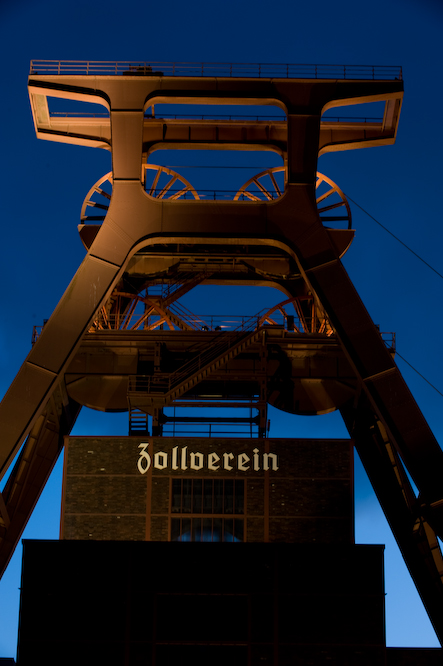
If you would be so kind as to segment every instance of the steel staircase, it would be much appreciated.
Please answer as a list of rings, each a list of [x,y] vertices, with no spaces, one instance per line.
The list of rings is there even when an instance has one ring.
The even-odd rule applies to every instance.
[[[183,365],[173,373],[165,374],[161,373],[151,376],[129,376],[128,399],[131,407],[136,405],[141,398],[144,405],[155,403],[158,406],[164,406],[172,403],[182,396],[196,385],[253,344],[257,342],[263,333],[262,328],[251,332],[241,332],[234,336],[221,333],[217,344],[211,346]],[[145,401],[149,395],[149,401]]]

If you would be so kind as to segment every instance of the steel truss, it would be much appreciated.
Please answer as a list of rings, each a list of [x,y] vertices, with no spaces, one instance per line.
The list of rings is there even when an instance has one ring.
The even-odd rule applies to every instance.
[[[300,344],[315,346],[314,359],[333,353],[338,370],[330,392],[331,408],[339,407],[441,642],[443,638],[443,564],[437,537],[443,537],[443,454],[406,385],[376,326],[371,320],[339,258],[352,240],[352,231],[327,229],[316,206],[317,158],[324,152],[395,143],[403,90],[402,80],[377,79],[265,78],[217,76],[167,76],[152,70],[115,72],[115,77],[64,71],[41,74],[36,63],[29,78],[29,94],[38,138],[113,149],[112,191],[100,226],[88,225],[84,207],[81,231],[88,253],[0,405],[0,469],[3,477],[19,454],[0,499],[0,561],[4,570],[80,407],[90,402],[85,359],[111,335],[113,348],[131,339],[137,352],[143,347],[154,369],[147,376],[133,364],[125,374],[117,369],[104,373],[122,386],[129,408],[161,420],[161,410],[180,399],[201,402],[204,384],[211,381],[228,400],[243,362],[254,360],[254,369],[246,372],[243,396],[257,401],[263,430],[266,401],[293,412],[302,411],[297,396],[307,378],[291,360]],[[284,188],[276,187],[276,196],[245,196],[246,200],[215,201],[161,196],[146,190],[144,165],[149,154],[157,148],[175,148],[273,150],[284,160]],[[174,289],[190,288],[199,282],[219,283],[246,280],[276,286],[298,306],[298,315],[323,321],[323,330],[304,332],[267,327],[263,320],[253,330],[223,334],[193,330],[184,317],[171,311],[174,296],[152,299],[148,290],[166,276],[166,283],[182,282]],[[211,104],[273,104],[286,111],[286,120],[210,119]],[[109,110],[109,117],[54,117],[47,106],[50,96],[99,103]],[[384,118],[370,123],[322,117],[329,108],[382,101]],[[209,106],[205,119],[163,120],[147,114],[155,104],[191,102]],[[133,330],[122,323],[143,297],[146,310],[161,316],[170,330]],[[237,274],[209,265],[199,274],[192,259],[204,253],[214,258],[221,248],[237,251]],[[145,275],[134,292],[125,288],[126,275]],[[187,259],[188,276],[174,274],[173,266]],[[107,407],[106,390],[95,392]],[[325,408],[320,401],[311,407],[313,414]],[[420,491],[416,497],[408,478],[408,473]],[[173,360],[164,371],[166,349]],[[263,192],[261,173],[254,184]],[[182,180],[179,188],[193,190]],[[322,385],[328,382],[319,370]],[[183,348],[197,350],[187,355]]]

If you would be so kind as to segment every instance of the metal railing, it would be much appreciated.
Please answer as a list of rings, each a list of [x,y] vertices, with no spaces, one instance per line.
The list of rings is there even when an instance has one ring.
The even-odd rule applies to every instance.
[[[70,111],[53,111],[49,110],[49,114],[51,118],[82,118],[93,119],[97,118],[102,119],[109,119],[110,115],[109,111],[99,112]]]
[[[175,422],[169,423],[162,424],[162,437],[202,437],[213,438],[221,437],[252,438],[259,438],[264,436],[261,432],[258,424],[254,423],[246,423],[242,424],[236,423],[204,423],[194,422],[187,424],[180,424],[179,428]]]
[[[186,322],[192,330],[207,332],[244,332],[251,331],[260,327],[278,327],[291,332],[312,334],[316,328],[322,323],[317,320],[305,320],[306,332],[298,317],[294,318],[294,330],[291,323],[289,330],[287,317],[278,311],[273,313],[269,320],[264,320],[263,316],[268,311],[264,309],[258,314],[251,316],[227,315],[192,315],[192,319],[187,317]],[[106,324],[98,318],[89,330],[90,333],[118,330],[148,330],[156,331],[165,329],[164,319],[160,315],[154,314],[147,318],[140,326],[135,328],[131,327],[131,320],[134,324],[140,318],[140,314],[133,314],[131,318],[125,322],[125,329],[119,328],[120,318],[110,316]],[[395,332],[379,332],[386,346],[391,352],[395,352],[396,346]],[[33,325],[31,344],[34,345],[43,330],[44,325]],[[179,330],[179,326],[175,326],[173,330]]]
[[[280,115],[260,113],[261,114],[224,114],[217,112],[201,114],[186,114],[182,113],[178,114],[161,112],[157,114],[155,105],[145,112],[145,118],[157,120],[174,120],[197,121],[201,120],[222,121],[220,122],[229,121],[260,122],[275,122],[286,123],[287,119],[284,113]]]
[[[154,107],[150,107],[144,114],[146,120],[162,121],[174,120],[197,121],[202,120],[226,122],[238,121],[241,122],[266,123],[270,122],[283,124],[287,122],[286,115],[280,115],[254,114],[250,115],[240,114],[223,114],[219,113],[193,114],[182,114],[162,113],[158,114],[153,111]],[[51,111],[49,108],[49,114],[51,118],[58,119],[68,118],[91,119],[110,119],[110,112],[100,112],[70,111]],[[383,122],[383,117],[341,116],[329,116],[323,115],[321,121],[323,123],[345,124],[349,123],[379,124]]]
[[[128,394],[137,392],[165,394],[179,388],[188,380],[213,363],[235,351],[241,346],[248,343],[251,339],[251,335],[259,335],[246,331],[239,331],[233,336],[219,335],[210,348],[205,347],[203,351],[199,353],[173,372],[165,373],[157,373],[154,375],[133,375],[128,377]]]
[[[277,310],[268,318],[264,318],[269,309],[264,309],[255,315],[247,316],[222,314],[218,315],[200,315],[189,312],[183,313],[177,302],[168,307],[171,312],[187,324],[191,330],[207,332],[243,332],[255,330],[261,326],[277,326],[287,329],[287,317]],[[118,315],[108,315],[105,322],[100,315],[91,327],[90,332],[106,330],[160,330],[169,330],[169,326],[162,315],[154,313],[145,318],[141,321],[141,313],[133,313],[124,319]],[[308,330],[306,332],[312,333],[315,329],[323,325],[321,320],[306,318],[304,322]],[[293,324],[300,332],[304,332],[303,324],[297,317],[293,317]],[[171,322],[175,330],[179,330],[179,326]],[[34,327],[34,329],[41,329],[41,327]]]
[[[402,66],[360,65],[309,64],[246,63],[176,62],[135,61],[78,61],[32,60],[30,64],[30,75],[37,75],[125,75],[199,77],[274,78],[329,79],[370,80],[402,80]]]
[[[201,120],[224,121],[234,121],[269,122],[268,121],[286,123],[287,119],[286,114],[278,115],[269,115],[264,113],[256,114],[224,114],[220,113],[192,114],[180,114],[166,113],[162,112],[159,114],[151,111],[157,107],[149,107],[145,114],[146,119],[163,120]],[[323,115],[320,122],[333,123],[353,123],[378,124],[383,122],[383,117],[341,116],[333,116]],[[51,115],[62,115],[66,116],[70,113],[59,112]],[[90,115],[100,115],[98,114],[89,114]]]
[[[238,189],[198,189],[198,199],[201,200],[251,201],[267,201],[276,199],[283,195],[278,190],[267,189],[265,194],[262,190],[258,189],[248,195],[248,192],[243,192],[238,195]],[[167,192],[168,196],[164,197],[159,196],[162,192],[162,186],[148,192],[148,185],[145,189],[149,197],[156,198],[161,198],[184,201],[183,200],[195,201],[196,199],[192,191],[186,190],[183,187],[179,188],[169,188]]]

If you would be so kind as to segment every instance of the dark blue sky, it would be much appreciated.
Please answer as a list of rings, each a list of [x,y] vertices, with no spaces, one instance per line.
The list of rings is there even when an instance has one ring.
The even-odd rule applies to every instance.
[[[0,394],[4,394],[29,350],[32,328],[50,315],[85,254],[76,229],[83,199],[94,182],[110,169],[110,155],[103,151],[36,140],[26,91],[30,59],[91,60],[125,60],[403,65],[405,97],[395,146],[321,156],[318,169],[337,182],[346,193],[443,274],[442,257],[443,223],[440,197],[443,141],[440,125],[443,91],[441,84],[441,40],[443,13],[438,0],[377,0],[364,4],[347,1],[303,3],[293,0],[242,2],[238,0],[147,3],[141,1],[96,3],[84,0],[66,4],[49,0],[0,0],[0,48],[2,65],[0,210],[2,235],[0,271],[1,296],[0,345]],[[442,281],[353,205],[356,239],[343,261],[374,321],[385,331],[397,331],[397,351],[443,392],[440,334],[443,329]],[[356,494],[357,540],[362,543],[386,543],[387,639],[389,645],[436,646],[437,642],[366,479],[358,467]],[[0,656],[15,657],[21,549],[17,551],[0,585]],[[24,534],[25,538],[58,538],[61,468],[59,463]],[[336,414],[307,421],[282,414],[279,420],[272,414],[272,436],[341,436],[346,433]],[[439,442],[443,442],[442,398],[399,358],[398,364]],[[85,412],[76,427],[76,434],[126,433],[126,418],[99,415],[98,421]],[[245,307],[238,298],[236,310]]]

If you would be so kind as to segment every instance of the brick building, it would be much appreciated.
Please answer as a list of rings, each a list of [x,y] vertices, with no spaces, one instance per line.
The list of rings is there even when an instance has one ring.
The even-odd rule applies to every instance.
[[[353,543],[353,497],[352,476],[353,450],[350,440],[228,439],[220,438],[116,438],[70,437],[66,444],[61,537],[65,539],[113,539],[117,540],[196,541],[294,542]]]

